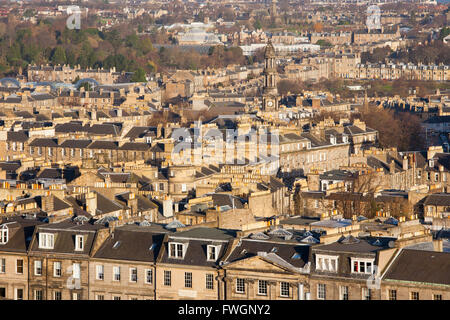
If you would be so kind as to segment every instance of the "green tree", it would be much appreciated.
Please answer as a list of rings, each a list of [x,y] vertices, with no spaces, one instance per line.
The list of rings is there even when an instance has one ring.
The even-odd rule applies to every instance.
[[[60,46],[59,46],[54,49],[51,57],[51,61],[54,65],[61,64],[65,64],[66,62],[66,57],[65,50]]]
[[[146,82],[146,75],[144,70],[143,69],[139,67],[133,74],[132,78],[131,79],[132,82]]]
[[[255,29],[262,29],[262,25],[260,21],[261,20],[256,20],[253,25]]]
[[[440,32],[439,39],[442,40],[447,36],[450,34],[450,27],[445,27],[440,30]]]

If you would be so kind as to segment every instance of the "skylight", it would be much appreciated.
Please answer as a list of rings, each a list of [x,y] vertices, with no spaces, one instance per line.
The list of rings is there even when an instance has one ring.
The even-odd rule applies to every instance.
[[[117,242],[113,245],[113,249],[116,249],[120,246],[121,242],[122,241],[115,241]]]

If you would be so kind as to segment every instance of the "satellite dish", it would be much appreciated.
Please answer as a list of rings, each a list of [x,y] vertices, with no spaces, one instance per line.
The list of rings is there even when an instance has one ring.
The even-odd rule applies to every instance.
[[[395,242],[393,241],[389,241],[388,246],[390,248],[394,248],[395,246]]]

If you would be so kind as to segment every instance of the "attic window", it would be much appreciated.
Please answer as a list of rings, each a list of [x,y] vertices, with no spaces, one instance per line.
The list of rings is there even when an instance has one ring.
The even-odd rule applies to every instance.
[[[120,246],[121,242],[122,241],[116,241],[114,245],[113,244],[113,249],[116,249]]]
[[[50,233],[40,233],[39,236],[39,248],[48,249],[53,249],[54,247],[54,234]]]
[[[220,249],[220,246],[212,245],[208,245],[207,248],[207,260],[210,261],[215,261],[217,260]]]
[[[78,251],[83,251],[84,249],[84,236],[82,235],[76,235],[75,238],[75,250]]]
[[[3,225],[0,229],[0,244],[6,244],[8,241],[8,236],[9,230],[7,226]]]
[[[272,253],[274,253],[278,252],[278,248],[277,247],[273,247],[271,250]]]
[[[182,243],[176,243],[173,242],[169,243],[169,257],[174,258],[184,258],[184,254],[186,250],[186,246]]]

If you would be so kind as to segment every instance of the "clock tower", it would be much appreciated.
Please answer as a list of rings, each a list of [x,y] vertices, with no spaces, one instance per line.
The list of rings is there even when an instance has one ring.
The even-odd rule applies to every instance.
[[[275,59],[276,57],[275,50],[270,39],[265,49],[264,58],[265,58],[263,76],[264,76],[263,99],[263,111],[269,111],[278,110],[278,96],[277,85],[276,81],[277,75]]]

